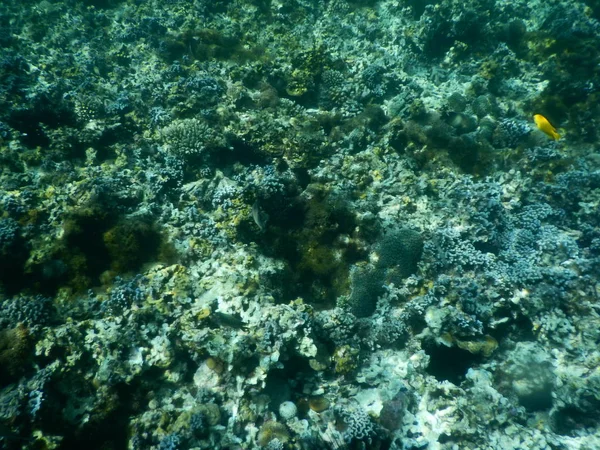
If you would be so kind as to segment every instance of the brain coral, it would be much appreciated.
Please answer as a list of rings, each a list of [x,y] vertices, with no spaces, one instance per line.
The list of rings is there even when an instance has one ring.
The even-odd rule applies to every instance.
[[[350,273],[351,287],[351,293],[347,301],[347,307],[357,318],[363,318],[372,315],[375,310],[378,297],[383,293],[384,275],[382,271],[370,264],[353,266]]]
[[[393,267],[397,275],[403,278],[407,277],[416,272],[418,263],[421,257],[423,249],[423,240],[419,232],[408,228],[400,228],[384,235],[377,248],[376,252],[378,256],[378,267],[388,269]]]

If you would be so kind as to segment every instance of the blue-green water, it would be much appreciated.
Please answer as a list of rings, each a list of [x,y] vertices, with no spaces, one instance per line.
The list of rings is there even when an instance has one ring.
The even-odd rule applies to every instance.
[[[0,7],[0,449],[176,450],[217,449],[583,450],[600,448],[600,153],[600,5],[598,1],[200,0],[6,1]]]

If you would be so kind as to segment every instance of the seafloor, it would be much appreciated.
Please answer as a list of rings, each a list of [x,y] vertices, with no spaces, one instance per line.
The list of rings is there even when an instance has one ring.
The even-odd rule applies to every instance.
[[[598,450],[600,441],[600,0],[535,0],[2,0],[0,7],[0,448],[8,450],[366,449],[439,450]],[[536,113],[557,127],[558,141],[535,125]]]

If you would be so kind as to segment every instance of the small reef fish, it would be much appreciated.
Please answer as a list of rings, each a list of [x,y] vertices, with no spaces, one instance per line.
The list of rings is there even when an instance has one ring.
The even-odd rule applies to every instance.
[[[557,132],[555,127],[543,116],[539,114],[534,114],[533,118],[537,127],[542,131],[553,139],[556,140],[560,139],[560,135]]]
[[[261,231],[264,231],[269,217],[269,215],[261,210],[257,200],[253,205],[251,211],[252,217],[254,221],[257,225]]]

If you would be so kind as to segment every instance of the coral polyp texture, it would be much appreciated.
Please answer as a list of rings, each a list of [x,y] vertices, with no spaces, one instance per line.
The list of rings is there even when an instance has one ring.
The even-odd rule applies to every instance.
[[[2,0],[0,9],[0,450],[419,450],[588,450],[600,448],[599,302],[600,298],[600,58],[600,4],[595,0],[526,1],[522,0],[184,0],[154,1],[94,0]]]

